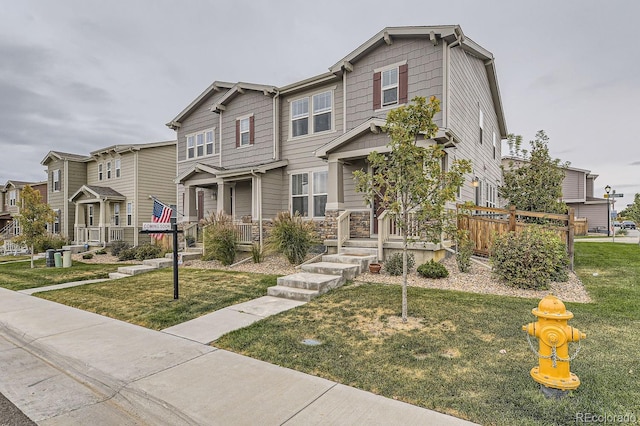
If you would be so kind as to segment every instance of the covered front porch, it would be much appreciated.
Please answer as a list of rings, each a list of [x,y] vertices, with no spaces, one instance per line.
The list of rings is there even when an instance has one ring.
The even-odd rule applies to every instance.
[[[87,244],[91,246],[106,246],[116,241],[132,241],[135,230],[128,221],[132,220],[130,212],[126,212],[124,219],[122,215],[126,208],[125,203],[126,197],[110,188],[84,185],[69,199],[75,203],[74,244]]]

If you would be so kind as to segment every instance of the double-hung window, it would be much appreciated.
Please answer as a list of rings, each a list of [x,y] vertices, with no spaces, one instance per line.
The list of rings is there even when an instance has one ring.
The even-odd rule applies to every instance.
[[[17,196],[16,192],[15,190],[11,190],[9,193],[9,205],[12,206],[16,206]]]
[[[382,92],[382,106],[394,105],[398,103],[398,68],[394,68],[382,72],[382,84],[381,88]]]
[[[120,224],[120,204],[116,204],[113,204],[113,225],[115,226],[119,226]]]
[[[254,145],[255,133],[255,125],[254,118],[253,114],[248,116],[240,117],[236,118],[236,148],[244,147]]]
[[[204,156],[204,133],[200,133],[196,135],[196,155],[199,157]]]
[[[483,142],[483,125],[484,123],[483,114],[482,110],[479,110],[479,143],[482,144]]]
[[[408,66],[406,61],[390,65],[374,70],[373,81],[373,109],[376,110],[397,105],[406,104],[408,100]]]
[[[118,178],[121,176],[121,159],[115,159],[115,177]]]
[[[103,164],[101,163],[99,164],[98,165],[98,180],[101,181],[103,180]]]
[[[333,124],[332,116],[333,108],[333,91],[329,90],[291,101],[291,137],[295,137],[328,131],[332,130]]]
[[[496,159],[497,147],[497,143],[495,131],[494,131],[492,135],[493,149],[493,159]]]
[[[112,168],[112,164],[110,160],[109,162],[106,163],[106,173],[107,179],[111,179]]]
[[[191,135],[192,136],[187,136],[187,158],[190,159],[195,157],[195,136]]]
[[[89,206],[88,204],[88,221],[87,219],[88,226],[93,226],[94,224],[94,207],[91,203]]]
[[[60,232],[60,210],[58,209],[56,210],[54,210],[54,215],[55,213],[54,219],[52,232],[55,234],[59,234]]]
[[[239,124],[240,128],[240,146],[248,146],[250,143],[250,120],[247,116],[247,118],[241,119]]]
[[[214,154],[214,143],[215,143],[213,130],[209,130],[205,132],[205,141],[206,147],[205,149],[206,155],[210,155]]]
[[[56,192],[60,191],[61,187],[60,182],[60,169],[55,169],[57,170],[52,171],[52,192]]]
[[[131,226],[133,223],[133,203],[131,202],[127,202],[126,207],[126,214],[127,226]]]
[[[291,175],[291,209],[293,214],[298,213],[304,217],[309,217],[311,212],[311,217],[324,217],[327,203],[327,185],[328,171],[312,172],[299,173]]]

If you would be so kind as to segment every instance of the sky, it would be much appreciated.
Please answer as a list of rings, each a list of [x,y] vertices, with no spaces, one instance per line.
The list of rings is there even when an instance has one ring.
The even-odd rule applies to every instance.
[[[531,141],[538,130],[546,130],[551,156],[598,175],[594,196],[602,196],[606,184],[626,196],[616,199],[616,210],[622,210],[640,190],[640,141],[632,126],[640,120],[640,55],[635,28],[640,14],[639,0],[498,0],[340,1],[150,0],[0,0],[0,185],[10,180],[39,181],[47,179],[41,161],[50,150],[87,155],[93,150],[117,144],[142,143],[176,139],[176,133],[164,126],[214,81],[239,81],[281,86],[326,72],[329,67],[387,26],[460,24],[464,34],[494,54],[508,131]]]

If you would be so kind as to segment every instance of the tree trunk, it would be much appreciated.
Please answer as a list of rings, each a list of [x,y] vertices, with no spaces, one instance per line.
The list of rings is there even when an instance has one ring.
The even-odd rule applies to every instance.
[[[402,318],[403,324],[407,322],[407,272],[407,247],[408,243],[407,228],[407,212],[403,210],[403,221],[404,225],[401,229],[403,228],[403,268],[402,291]]]
[[[33,245],[31,245],[30,252],[30,263],[32,270],[34,267],[34,249]]]

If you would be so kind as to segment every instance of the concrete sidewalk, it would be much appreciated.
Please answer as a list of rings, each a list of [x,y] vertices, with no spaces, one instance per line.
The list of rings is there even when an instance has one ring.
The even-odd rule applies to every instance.
[[[472,423],[438,413],[205,345],[195,340],[208,340],[207,334],[197,330],[203,323],[194,322],[194,330],[173,328],[174,333],[192,337],[187,338],[147,329],[23,294],[0,288],[0,391],[39,425],[99,424],[112,425],[176,425],[259,424],[263,425],[366,424],[418,424],[463,425]],[[265,301],[262,309],[250,304],[234,313],[243,313],[245,309],[254,309],[254,316],[274,302]]]

